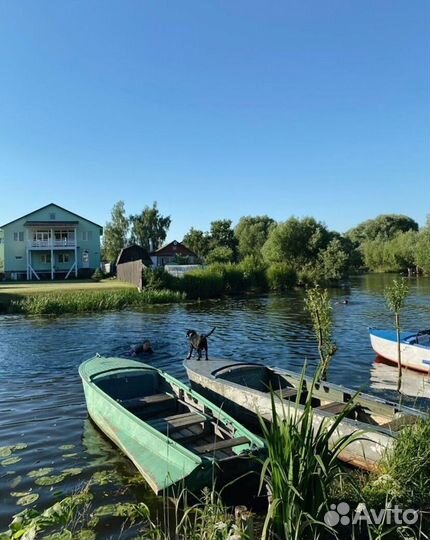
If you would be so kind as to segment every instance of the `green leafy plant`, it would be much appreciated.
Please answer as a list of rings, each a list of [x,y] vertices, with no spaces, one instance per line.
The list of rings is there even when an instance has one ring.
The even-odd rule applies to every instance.
[[[332,307],[328,295],[327,289],[322,289],[315,287],[306,291],[305,302],[305,306],[310,315],[318,345],[318,349],[320,358],[321,376],[323,380],[327,378],[327,372],[332,359],[337,349],[335,344],[332,339],[332,328],[333,324],[332,317]]]
[[[394,279],[391,286],[386,287],[385,292],[385,296],[389,309],[394,313],[397,338],[398,377],[397,390],[399,392],[401,391],[402,377],[401,352],[400,315],[401,311],[404,306],[406,298],[409,293],[409,287],[405,279],[403,278],[399,280]]]
[[[283,405],[283,415],[278,415],[275,402],[277,398],[276,393],[272,392],[272,416],[269,424],[261,420],[261,426],[269,455],[263,464],[260,483],[260,491],[266,482],[272,500],[265,521],[262,539],[266,539],[273,535],[280,540],[302,540],[318,538],[323,533],[334,532],[322,519],[329,508],[331,486],[342,474],[338,461],[339,455],[352,443],[361,437],[363,433],[359,432],[331,440],[341,422],[354,407],[353,400],[335,419],[327,419],[319,423],[314,423],[314,410],[312,404],[312,392],[319,375],[317,371],[309,387],[305,389],[304,378],[305,368],[298,389],[298,396],[295,404]],[[299,395],[306,394],[305,403],[300,407]]]

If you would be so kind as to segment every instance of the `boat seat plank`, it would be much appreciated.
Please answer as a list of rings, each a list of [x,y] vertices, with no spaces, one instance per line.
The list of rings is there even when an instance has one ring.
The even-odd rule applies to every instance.
[[[282,388],[274,392],[277,394],[283,399],[290,399],[297,396],[297,389],[289,387],[285,387],[287,388]]]
[[[320,406],[316,408],[319,411],[323,411],[327,413],[335,415],[339,414],[343,412],[347,405],[346,403],[342,402],[333,402]]]
[[[388,422],[379,425],[379,427],[393,431],[397,431],[405,426],[414,424],[418,421],[418,417],[408,415],[406,416],[401,416],[393,419]]]
[[[159,431],[172,433],[172,432],[204,422],[207,418],[205,416],[199,413],[193,413],[189,413],[181,414],[165,417],[154,421],[149,421],[148,424]]]
[[[175,400],[175,397],[166,393],[161,393],[159,394],[155,394],[147,396],[133,398],[124,400],[120,400],[121,405],[122,405],[128,409],[132,409],[141,407],[152,404],[156,404],[165,403]]]
[[[249,443],[249,439],[246,437],[239,437],[235,438],[223,440],[213,443],[196,446],[192,449],[197,453],[202,454],[218,451]]]

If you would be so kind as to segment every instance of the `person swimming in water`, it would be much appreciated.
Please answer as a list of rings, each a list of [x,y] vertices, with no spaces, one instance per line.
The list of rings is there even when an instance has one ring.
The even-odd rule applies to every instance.
[[[153,353],[153,349],[150,341],[146,339],[143,343],[136,345],[131,346],[131,356],[137,356],[143,354],[151,354]]]

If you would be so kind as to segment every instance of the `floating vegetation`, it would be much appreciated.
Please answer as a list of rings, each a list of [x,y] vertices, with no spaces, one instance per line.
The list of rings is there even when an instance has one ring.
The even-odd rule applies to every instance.
[[[49,486],[62,482],[66,477],[66,475],[62,474],[58,474],[60,475],[43,476],[36,479],[35,482],[37,485],[44,486]]]
[[[18,499],[16,503],[17,505],[26,506],[27,506],[33,503],[39,498],[39,494],[35,493],[28,493]]]
[[[76,468],[71,468],[65,469],[63,470],[63,474],[69,476],[74,476],[78,475],[82,473],[82,468],[74,467]]]
[[[106,485],[110,483],[117,483],[121,481],[121,477],[116,471],[110,470],[104,470],[102,471],[97,471],[92,475],[91,482],[97,485],[101,486]]]
[[[96,539],[96,535],[95,532],[89,529],[84,529],[80,531],[75,535],[76,540],[94,540]]]
[[[9,446],[2,446],[4,447],[0,447],[0,458],[5,458],[11,455],[13,447]]]
[[[13,497],[22,497],[27,495],[31,492],[28,491],[26,492],[12,492],[9,494]]]
[[[20,484],[22,480],[22,476],[20,475],[19,475],[13,479],[9,484],[11,488],[15,488]]]
[[[17,444],[12,448],[15,450],[22,450],[27,448],[29,446],[26,443],[22,442]]]
[[[78,453],[70,453],[68,454],[63,454],[62,457],[65,458],[73,458],[78,456]]]
[[[0,462],[1,465],[5,467],[6,466],[12,465],[20,461],[21,461],[22,458],[17,456],[13,456],[5,459]]]
[[[75,446],[74,444],[65,444],[58,447],[60,448],[58,449],[63,450],[70,450],[76,447]]]
[[[99,507],[94,511],[94,516],[99,517],[123,517],[128,519],[132,524],[138,520],[145,520],[149,518],[149,510],[146,504],[142,503],[117,503],[115,504],[110,504]]]
[[[27,475],[28,476],[31,478],[37,478],[49,475],[52,472],[53,468],[51,467],[44,467],[46,468],[41,468],[28,472]]]

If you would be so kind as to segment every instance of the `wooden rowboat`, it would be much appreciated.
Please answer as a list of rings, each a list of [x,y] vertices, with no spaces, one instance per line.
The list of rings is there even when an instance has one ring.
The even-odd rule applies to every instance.
[[[212,478],[216,477],[223,483],[256,466],[252,456],[264,450],[264,442],[220,409],[182,383],[161,370],[131,359],[95,356],[80,365],[79,372],[83,385],[87,407],[90,417],[105,434],[131,459],[156,494],[176,484],[194,490],[212,484]]]
[[[235,363],[230,360],[215,360],[207,361],[189,360],[184,363],[192,387],[247,425],[255,428],[259,426],[258,416],[270,421],[272,417],[271,396],[270,388],[274,389],[276,409],[279,415],[294,415],[296,405],[301,411],[308,392],[312,385],[311,379],[305,378],[302,392],[298,397],[301,375],[283,369],[270,367],[257,363]],[[404,426],[415,422],[423,415],[418,411],[405,407],[362,393],[356,393],[343,387],[320,381],[313,387],[312,398],[314,428],[317,429],[322,422],[330,423],[354,399],[355,406],[341,422],[332,437],[333,443],[341,437],[352,433],[361,432],[362,436],[347,447],[339,458],[355,466],[368,470],[374,469],[383,454],[393,443],[397,433]]]
[[[401,332],[400,338],[401,350],[400,360],[403,367],[429,373],[430,369],[430,330],[422,330],[424,331],[405,332]],[[398,348],[396,331],[386,330],[380,330],[369,328],[369,334],[372,347],[378,355],[392,362],[398,364]]]

